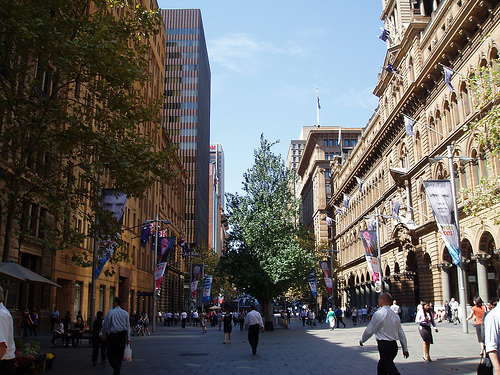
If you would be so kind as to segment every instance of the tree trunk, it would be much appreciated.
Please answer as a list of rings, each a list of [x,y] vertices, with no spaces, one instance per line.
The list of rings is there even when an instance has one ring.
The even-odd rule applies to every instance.
[[[5,218],[4,247],[3,247],[2,262],[6,262],[9,258],[10,250],[12,245],[14,222],[16,211],[16,198],[13,194],[9,194],[9,197],[7,206],[7,210]]]

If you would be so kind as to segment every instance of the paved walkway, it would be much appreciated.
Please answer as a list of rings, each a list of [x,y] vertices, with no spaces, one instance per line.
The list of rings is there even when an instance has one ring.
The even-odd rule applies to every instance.
[[[378,357],[376,342],[373,336],[362,348],[357,344],[367,323],[353,327],[349,319],[347,328],[339,328],[331,332],[326,324],[321,324],[314,328],[303,327],[300,321],[293,318],[289,329],[280,328],[261,334],[257,355],[252,355],[247,339],[247,333],[234,326],[231,344],[222,344],[224,334],[216,328],[208,327],[208,333],[202,334],[201,328],[189,327],[182,329],[180,325],[169,327],[157,325],[156,333],[150,336],[132,337],[133,362],[123,364],[122,375],[143,374],[179,374],[183,375],[210,374],[256,374],[260,375],[277,374],[312,374],[316,375],[347,374],[375,374]],[[403,327],[407,336],[410,354],[409,359],[404,359],[400,351],[396,359],[396,364],[401,373],[406,375],[451,374],[469,375],[476,374],[479,348],[474,327],[470,325],[469,334],[462,333],[461,326],[445,323],[438,324],[439,332],[433,336],[435,344],[431,346],[432,363],[422,361],[422,342],[414,323],[404,323]],[[48,370],[47,375],[113,374],[108,363],[94,367],[91,363],[91,347],[86,341],[77,348],[51,347],[49,335],[38,336],[44,350],[55,353],[57,357],[52,370]]]

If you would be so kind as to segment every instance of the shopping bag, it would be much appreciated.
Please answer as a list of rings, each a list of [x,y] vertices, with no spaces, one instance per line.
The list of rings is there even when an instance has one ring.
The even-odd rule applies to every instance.
[[[131,349],[129,344],[127,344],[126,349],[125,347],[123,361],[127,362],[131,362],[132,360],[132,349]]]
[[[326,322],[327,323],[329,323],[329,317],[327,315]]]
[[[477,374],[480,375],[493,375],[493,368],[490,360],[487,354],[483,357],[483,354],[481,354],[480,362],[477,369]]]

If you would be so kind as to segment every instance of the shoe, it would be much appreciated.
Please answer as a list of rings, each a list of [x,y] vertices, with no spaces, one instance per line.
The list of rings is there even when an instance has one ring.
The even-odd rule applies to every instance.
[[[257,351],[254,349],[252,352],[253,355],[255,355]]]
[[[223,344],[226,344],[226,342],[223,342]]]

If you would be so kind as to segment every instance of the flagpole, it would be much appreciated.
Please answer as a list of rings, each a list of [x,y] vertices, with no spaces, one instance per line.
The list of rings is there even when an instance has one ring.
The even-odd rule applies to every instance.
[[[387,119],[387,117],[382,114],[381,113],[370,108],[362,104],[359,104],[363,107],[377,114],[385,119]]]
[[[403,76],[398,73],[394,71],[388,71],[385,67],[378,65],[382,68],[389,73],[391,73],[400,77],[412,83],[416,82],[412,80]]]
[[[379,210],[378,206],[376,207],[375,208],[376,224],[377,242],[377,255],[380,271],[379,279],[380,285],[380,293],[384,292],[383,291],[382,274],[381,256],[380,239],[379,218]]]
[[[439,65],[450,70],[451,71],[455,74],[460,75],[462,77],[464,77],[464,75],[447,66],[443,64],[438,62],[438,66]]]
[[[319,115],[320,106],[319,97],[318,88],[316,88],[317,104],[317,126],[320,127],[320,113]]]
[[[157,261],[158,240],[159,230],[158,232],[159,226],[159,215],[157,211],[156,215],[156,219],[155,221],[156,227],[155,234],[156,232],[155,239],[154,264],[153,269],[153,310],[152,333],[155,333],[156,325],[156,287],[155,272]]]
[[[402,113],[403,115],[414,121],[414,122],[419,124],[442,136],[445,136],[442,133],[430,127],[429,126],[422,123],[409,116]]]

